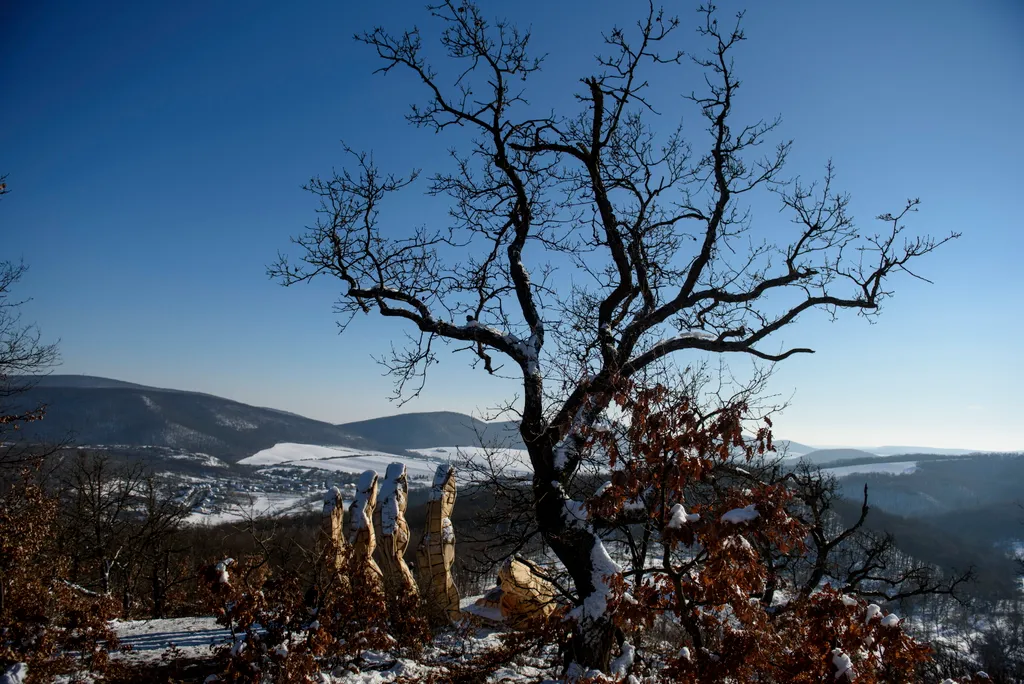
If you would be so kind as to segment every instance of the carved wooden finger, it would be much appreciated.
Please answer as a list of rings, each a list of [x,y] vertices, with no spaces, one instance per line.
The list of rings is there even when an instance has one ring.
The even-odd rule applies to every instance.
[[[328,560],[335,571],[342,567],[346,543],[344,529],[344,508],[341,489],[336,486],[332,486],[325,491],[320,532],[322,545],[330,548],[330,556]]]
[[[372,522],[377,500],[378,476],[374,470],[367,470],[360,476],[354,502],[350,505],[349,542],[352,547],[352,560],[355,565],[365,564],[368,570],[379,579],[383,579],[383,573],[373,558],[376,541]]]
[[[458,591],[454,583],[451,571],[455,556],[455,535],[450,518],[452,513],[456,496],[455,470],[451,465],[445,464],[437,467],[427,508],[425,532],[417,550],[417,570],[420,588],[423,593],[427,609],[434,619],[457,620],[460,616]]]
[[[383,572],[385,587],[389,595],[403,594],[407,596],[418,596],[418,588],[412,573],[404,558],[410,542],[410,530],[405,516],[408,502],[408,479],[405,465],[401,463],[393,463],[388,466],[384,480],[379,490],[378,503],[374,513],[374,523],[379,535],[379,542],[376,552],[376,559]]]

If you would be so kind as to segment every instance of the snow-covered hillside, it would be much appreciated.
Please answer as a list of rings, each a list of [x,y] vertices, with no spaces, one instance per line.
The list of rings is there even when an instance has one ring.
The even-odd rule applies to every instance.
[[[448,447],[411,448],[410,452],[429,458],[447,460],[456,464],[471,462],[477,469],[492,470],[507,476],[530,474],[531,470],[528,453],[525,449],[502,448],[497,449],[478,447]],[[470,479],[468,474],[464,474],[464,479]]]
[[[310,512],[319,512],[322,507],[322,497],[318,495],[298,494],[279,492],[267,492],[236,496],[236,501],[222,504],[215,509],[193,509],[187,520],[192,524],[211,525],[239,522],[249,517],[269,517]]]
[[[914,473],[917,469],[918,465],[918,461],[903,461],[901,462],[892,462],[872,463],[826,468],[823,469],[830,474],[838,478],[856,474],[879,473],[897,475],[908,475]]]
[[[371,469],[381,473],[385,473],[388,463],[401,462],[406,464],[410,480],[431,479],[438,463],[448,461],[446,457],[430,458],[423,456],[416,458],[398,454],[374,451],[368,451],[336,446],[326,446],[292,443],[280,443],[239,461],[239,465],[274,467],[298,467],[357,474]]]
[[[345,473],[355,475],[371,469],[383,474],[390,463],[399,462],[406,464],[411,486],[428,485],[439,463],[471,463],[481,470],[492,468],[508,476],[529,472],[527,451],[519,449],[487,449],[479,447],[462,447],[444,446],[413,449],[404,454],[359,450],[346,447],[288,443],[281,443],[239,461],[239,465],[266,468],[306,468]],[[473,468],[460,469],[458,477],[464,483],[471,481],[477,476]]]

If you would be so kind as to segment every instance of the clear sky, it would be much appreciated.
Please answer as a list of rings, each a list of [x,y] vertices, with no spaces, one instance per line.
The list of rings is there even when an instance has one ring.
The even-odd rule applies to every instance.
[[[386,168],[428,167],[446,141],[404,124],[407,103],[424,99],[408,79],[374,76],[374,54],[351,40],[353,32],[378,26],[433,28],[421,5],[407,2],[182,2],[0,3],[0,173],[8,173],[11,192],[0,204],[0,259],[23,259],[31,266],[20,291],[33,299],[24,310],[49,339],[60,338],[64,363],[58,372],[92,374],[160,386],[197,390],[337,422],[390,414],[390,384],[370,358],[402,333],[402,325],[365,317],[339,338],[330,306],[341,288],[327,281],[287,290],[267,280],[264,268],[313,217],[314,201],[299,185],[343,162],[338,140],[371,150]],[[813,176],[831,156],[860,225],[918,195],[924,204],[910,225],[935,235],[962,230],[963,238],[921,261],[919,269],[934,285],[903,278],[876,325],[848,315],[835,324],[813,315],[785,332],[783,340],[818,350],[782,364],[772,388],[794,400],[777,422],[776,435],[812,444],[907,445],[1024,450],[1024,274],[1024,231],[1020,210],[1024,189],[1024,4],[1013,0],[905,2],[748,2],[747,41],[736,54],[743,108],[761,116],[783,115],[782,137],[796,139],[789,172]],[[629,22],[644,5],[604,0],[483,4],[534,30],[535,48],[549,55],[534,101],[564,104],[591,67],[600,31]],[[401,410],[454,410],[478,414],[514,389],[454,359],[444,359],[424,394]],[[404,197],[406,216],[438,216],[437,208],[415,192]],[[693,2],[672,3],[695,47]],[[699,84],[682,77],[674,90],[657,93],[667,106]],[[786,221],[771,211],[757,220]],[[742,7],[727,1],[723,16]]]

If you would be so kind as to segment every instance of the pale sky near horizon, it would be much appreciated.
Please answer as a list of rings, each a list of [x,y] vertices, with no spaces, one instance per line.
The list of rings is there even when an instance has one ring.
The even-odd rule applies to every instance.
[[[374,75],[375,55],[350,36],[379,24],[396,31],[418,24],[429,42],[436,27],[419,3],[268,2],[212,3],[188,0],[175,3],[6,3],[0,7],[0,174],[7,173],[11,193],[0,202],[1,260],[23,260],[31,266],[18,292],[31,298],[24,311],[49,340],[59,338],[64,363],[56,372],[91,374],[158,386],[201,391],[338,423],[404,411],[453,410],[477,415],[511,395],[515,387],[467,367],[468,356],[444,357],[422,396],[399,409],[388,401],[392,385],[370,358],[403,335],[404,325],[363,317],[339,338],[331,308],[341,286],[327,281],[285,289],[267,279],[266,266],[314,217],[315,201],[299,186],[343,163],[339,139],[372,151],[389,170],[425,167],[447,147],[443,136],[411,128],[402,120],[408,105],[425,97],[408,78]],[[746,42],[736,54],[742,112],[761,117],[783,116],[779,137],[796,140],[787,174],[813,177],[831,157],[860,226],[870,229],[873,215],[898,209],[907,197],[921,197],[921,210],[908,221],[910,228],[938,236],[961,230],[964,237],[920,261],[917,271],[935,284],[897,277],[895,294],[874,326],[849,314],[834,324],[815,314],[786,330],[779,341],[817,350],[779,366],[770,389],[792,401],[776,422],[776,436],[816,445],[906,445],[1024,451],[1024,363],[1021,359],[1024,238],[1019,210],[1024,152],[1024,4],[1013,0],[826,3],[796,0],[783,3],[747,2]],[[548,55],[534,101],[565,103],[592,66],[602,30],[631,23],[646,4],[574,0],[556,3],[529,0],[513,4],[482,3],[488,11],[533,28],[535,49]],[[669,3],[683,21],[684,49],[696,47],[696,2]],[[419,188],[402,196],[404,217],[441,215]],[[689,69],[674,88],[657,94],[663,103],[700,85]],[[770,223],[788,220],[770,209],[755,218]],[[743,6],[722,1],[723,18]]]

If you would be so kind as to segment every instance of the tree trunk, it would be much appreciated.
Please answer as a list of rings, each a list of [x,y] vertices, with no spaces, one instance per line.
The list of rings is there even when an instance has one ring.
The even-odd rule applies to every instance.
[[[109,595],[110,591],[110,578],[112,562],[103,557],[101,560],[101,589],[103,594]]]
[[[580,603],[573,612],[577,618],[566,666],[579,665],[584,671],[593,669],[608,673],[615,639],[615,627],[606,608],[608,574],[618,574],[618,567],[612,566],[600,540],[589,525],[572,514],[572,506],[561,487],[546,477],[547,473],[540,473],[535,476],[534,489],[537,519],[544,538],[573,579]]]
[[[152,611],[152,617],[155,619],[163,618],[164,608],[163,598],[164,594],[164,590],[160,575],[159,560],[154,559],[151,571],[151,589]]]

